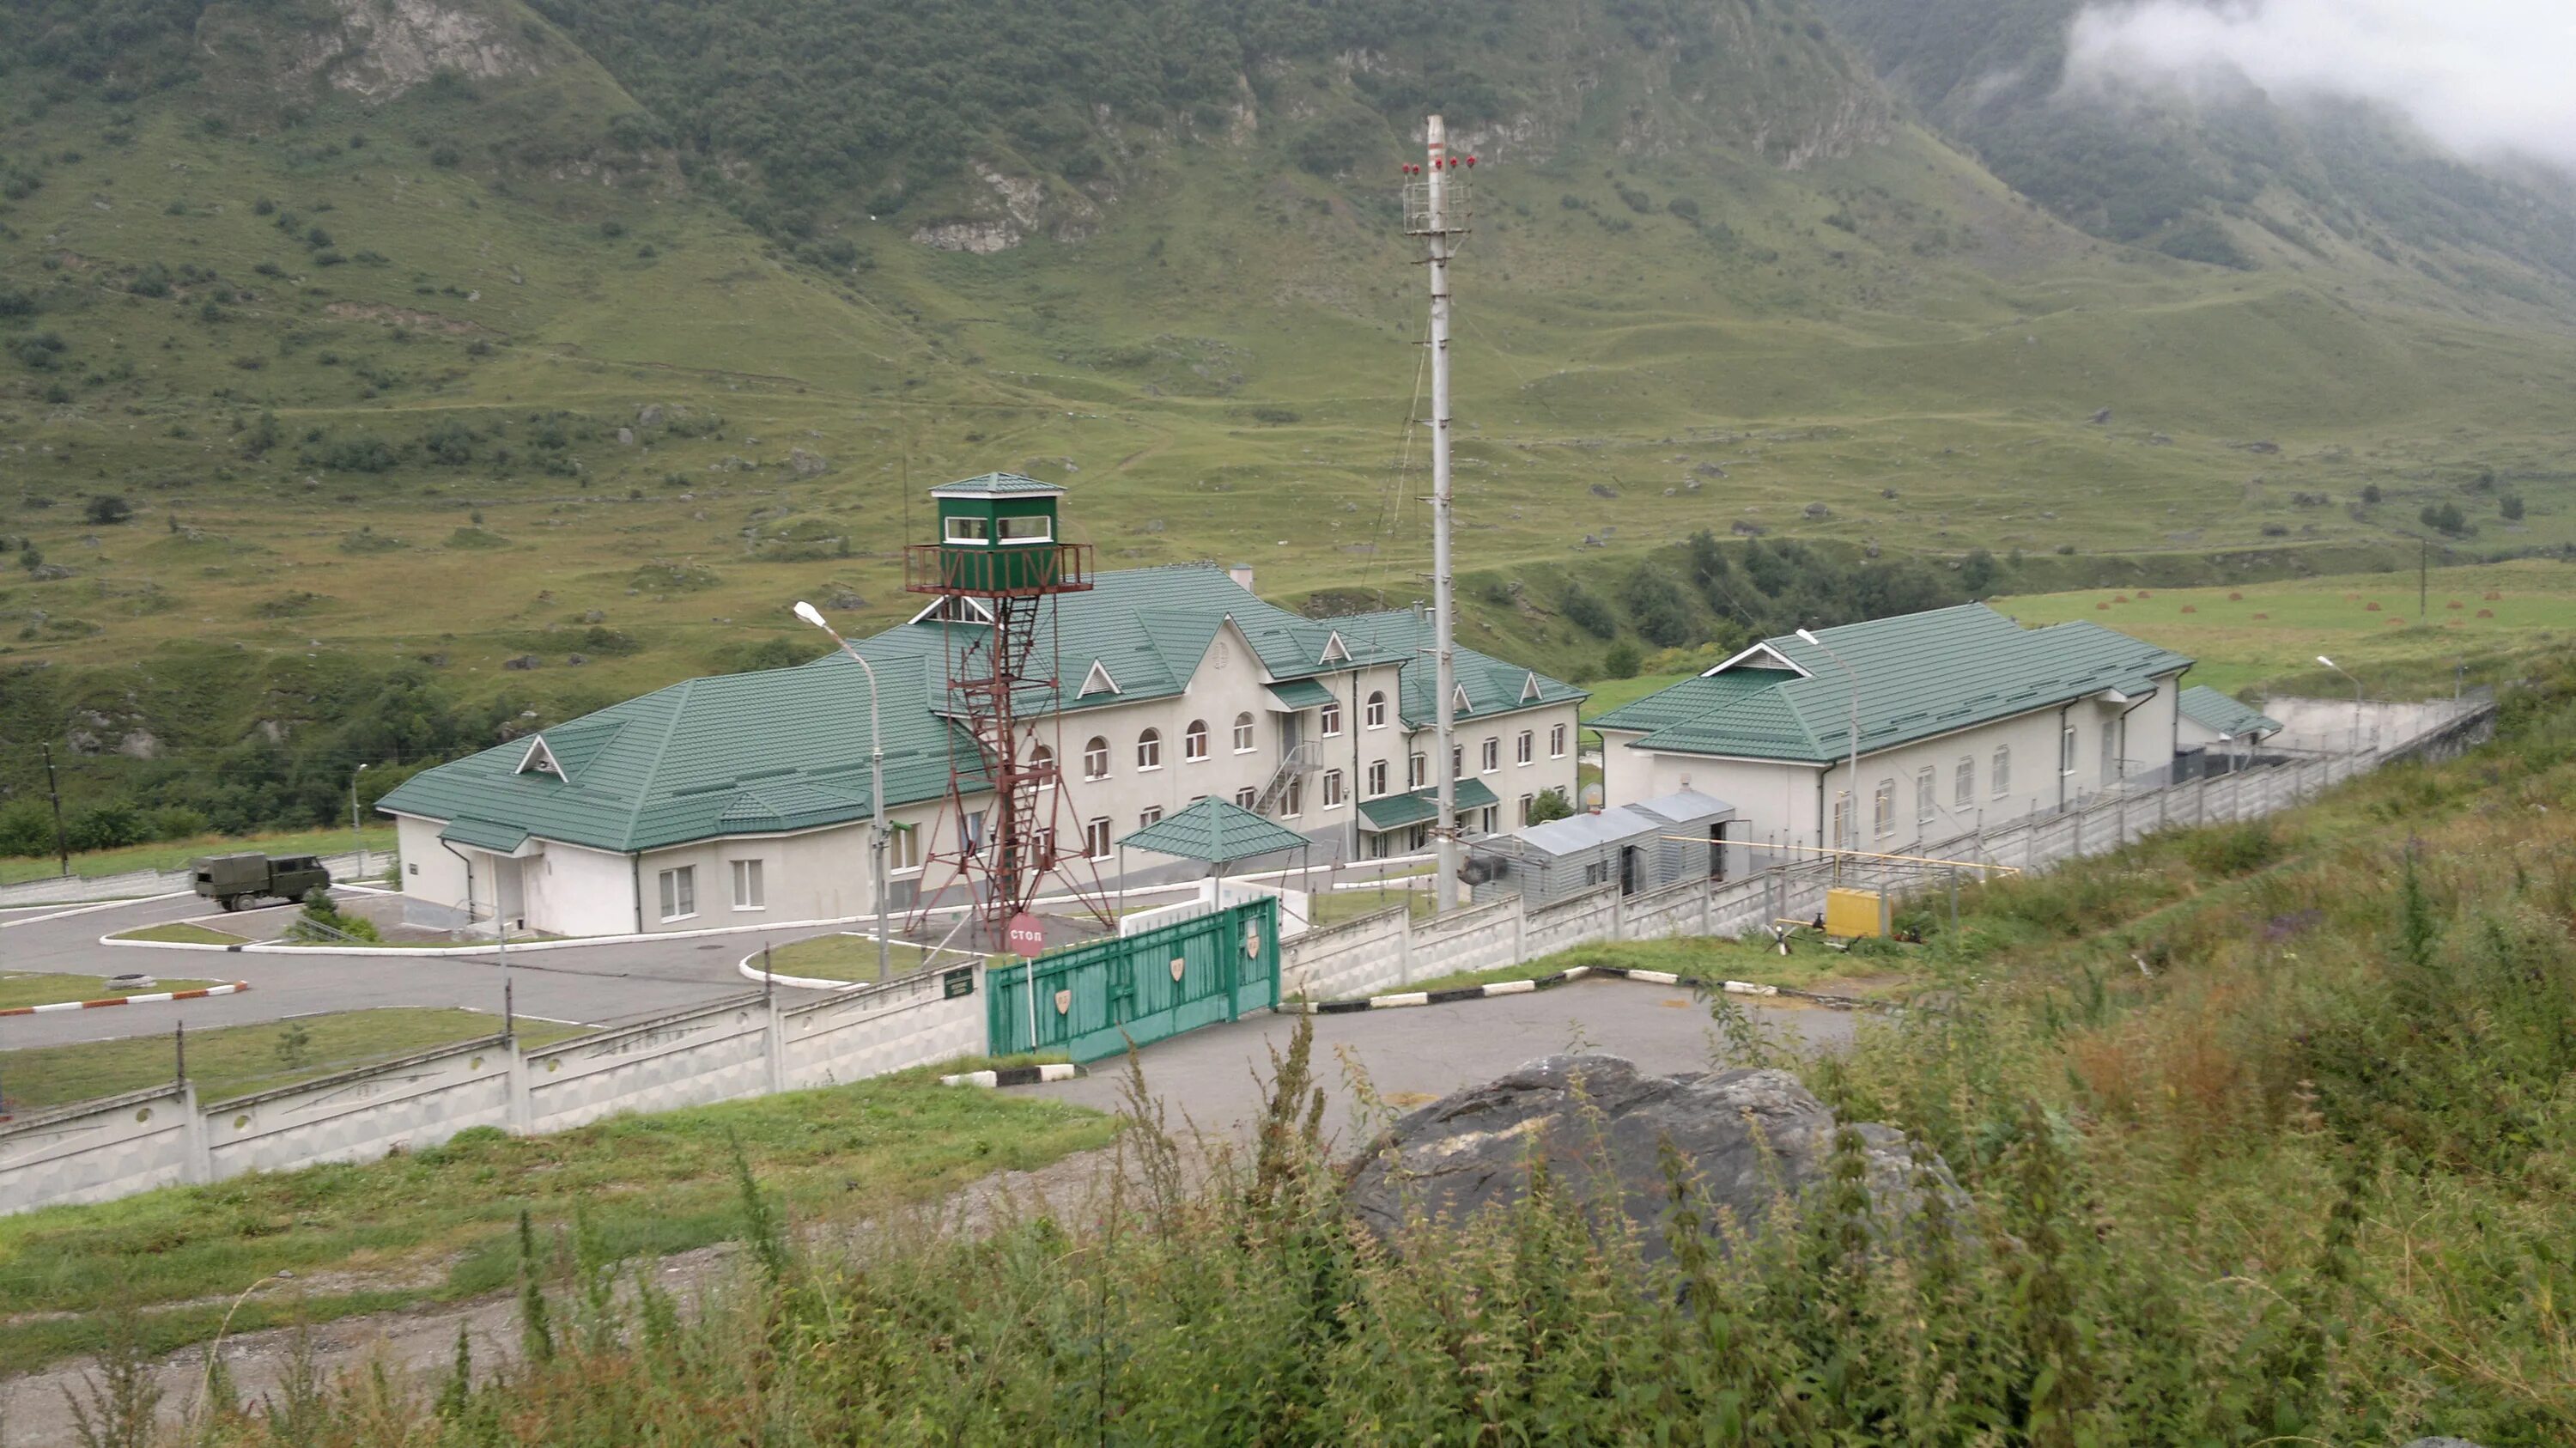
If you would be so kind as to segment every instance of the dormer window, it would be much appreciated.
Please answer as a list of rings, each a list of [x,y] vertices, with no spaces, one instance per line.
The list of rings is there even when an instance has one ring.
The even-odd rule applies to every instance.
[[[1320,657],[1321,663],[1349,662],[1351,657],[1349,650],[1338,632],[1334,631],[1328,635],[1328,639]]]
[[[1117,694],[1121,691],[1103,663],[1096,661],[1092,664],[1077,697],[1087,697],[1096,693]]]
[[[565,773],[542,734],[533,737],[517,769],[517,773],[536,773],[566,780]]]
[[[1533,671],[1526,674],[1524,685],[1519,698],[1523,702],[1535,701],[1541,697],[1542,691],[1538,676]]]
[[[1472,706],[1463,685],[1458,685],[1453,690],[1452,708],[1454,714],[1465,714],[1472,711]]]

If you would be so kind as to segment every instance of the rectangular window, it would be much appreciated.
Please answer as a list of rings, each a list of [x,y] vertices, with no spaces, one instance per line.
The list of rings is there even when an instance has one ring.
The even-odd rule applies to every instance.
[[[1993,754],[1991,790],[1994,797],[2001,798],[2010,793],[2010,772],[2011,760],[2009,746],[1999,746]]]
[[[1110,764],[1110,749],[1105,737],[1094,737],[1087,744],[1083,756],[1084,778],[1090,781],[1102,780],[1108,776]]]
[[[1295,817],[1302,814],[1302,787],[1303,777],[1291,775],[1281,796],[1279,814],[1283,817]]]
[[[944,538],[948,543],[981,545],[989,542],[988,521],[983,517],[951,516],[944,521]]]
[[[1139,815],[1139,829],[1148,828],[1160,822],[1163,817],[1163,810],[1158,806],[1144,808]]]
[[[1936,812],[1936,770],[1929,765],[1919,770],[1916,782],[1916,810],[1918,824],[1927,824],[1934,820]]]
[[[2059,767],[2062,775],[2071,775],[2075,772],[2077,755],[2077,729],[2070,723],[2062,728]]]
[[[1084,836],[1086,857],[1093,860],[1105,860],[1110,858],[1113,852],[1110,821],[1105,817],[1092,819],[1085,825]]]
[[[1322,737],[1339,737],[1343,731],[1343,720],[1342,707],[1338,700],[1328,700],[1318,708],[1319,730]]]
[[[1549,749],[1551,758],[1563,758],[1566,752],[1567,727],[1561,723],[1551,728]]]
[[[1453,781],[1464,776],[1464,744],[1453,744],[1450,763],[1449,777]]]
[[[1527,766],[1534,762],[1534,734],[1530,731],[1522,731],[1517,735],[1515,755],[1516,765]]]
[[[688,918],[696,914],[693,865],[659,872],[661,919],[667,921]]]
[[[903,824],[889,826],[887,845],[887,870],[891,873],[920,869],[921,865],[921,826]]]
[[[1053,826],[1033,828],[1030,845],[1036,868],[1042,871],[1052,869],[1057,865],[1055,834]]]
[[[1257,791],[1251,787],[1240,788],[1235,794],[1233,801],[1237,807],[1247,810],[1253,810],[1257,804]]]
[[[1499,770],[1501,758],[1501,740],[1497,737],[1489,737],[1482,742],[1480,758],[1481,772],[1492,773]]]
[[[1427,755],[1420,753],[1415,753],[1410,756],[1408,770],[1408,789],[1423,788],[1427,781]]]
[[[2101,760],[2100,781],[2106,785],[2117,781],[2124,775],[2118,743],[2118,725],[2106,722],[2102,730],[2100,748]]]
[[[1338,808],[1345,803],[1345,777],[1341,770],[1326,770],[1322,777],[1322,806],[1327,809]]]
[[[1586,863],[1584,874],[1584,883],[1586,887],[1595,887],[1608,883],[1608,867],[1605,862]]]
[[[1873,817],[1874,834],[1883,837],[1893,834],[1896,825],[1895,812],[1896,783],[1892,778],[1879,782],[1874,792]]]
[[[731,861],[733,892],[733,908],[737,910],[765,910],[765,899],[763,877],[763,861],[756,859]]]
[[[1024,516],[1007,516],[998,520],[998,534],[1001,540],[1008,542],[1035,542],[1052,541],[1052,518],[1045,515]]]
[[[1975,762],[1972,756],[1961,756],[1954,767],[1954,808],[1967,809],[1975,803]]]
[[[1847,849],[1856,846],[1856,841],[1853,835],[1851,814],[1852,802],[1848,790],[1836,795],[1832,811],[1832,821],[1831,848]]]
[[[1486,806],[1481,813],[1481,831],[1486,834],[1494,834],[1498,821],[1498,806]]]
[[[1373,799],[1385,795],[1388,791],[1388,765],[1386,761],[1381,760],[1373,762],[1368,766],[1366,774],[1366,797]]]
[[[1525,827],[1530,825],[1535,796],[1531,794],[1522,794],[1518,801],[1518,825]]]

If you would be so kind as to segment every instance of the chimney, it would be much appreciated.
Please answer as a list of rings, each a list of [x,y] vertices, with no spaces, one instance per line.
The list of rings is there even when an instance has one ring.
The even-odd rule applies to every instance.
[[[1252,592],[1254,585],[1254,567],[1247,563],[1236,563],[1229,566],[1227,572],[1231,581],[1247,592]]]

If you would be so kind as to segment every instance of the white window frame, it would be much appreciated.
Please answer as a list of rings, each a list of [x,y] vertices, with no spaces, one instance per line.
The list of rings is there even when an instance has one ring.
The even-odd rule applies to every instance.
[[[1236,790],[1232,801],[1239,809],[1252,810],[1257,806],[1258,792],[1254,787],[1246,786]]]
[[[1465,777],[1464,752],[1464,743],[1453,743],[1449,778],[1454,781]]]
[[[1531,817],[1534,806],[1535,794],[1525,793],[1519,796],[1518,805],[1518,822],[1521,827],[1528,827],[1531,823]]]
[[[2079,753],[2076,725],[2069,723],[2062,726],[2059,756],[2060,775],[2071,776],[2076,772],[2076,761]]]
[[[1114,853],[1111,824],[1107,817],[1096,817],[1086,823],[1084,831],[1086,858],[1094,861],[1111,859]]]
[[[1163,820],[1164,812],[1160,805],[1146,807],[1139,812],[1139,829],[1149,828]]]
[[[887,832],[887,869],[889,876],[917,872],[922,868],[920,843],[923,831],[919,824],[898,824],[889,824]]]
[[[943,520],[942,543],[952,546],[990,546],[992,540],[988,527],[988,518],[971,515],[950,515]],[[961,525],[972,525],[973,533],[961,532]]]
[[[1993,754],[1990,787],[1993,797],[1999,799],[2009,794],[2011,773],[2011,750],[2009,744],[1997,746]]]
[[[1183,733],[1183,762],[1204,762],[1209,757],[1210,730],[1206,721],[1202,719],[1191,720]]]
[[[1533,731],[1523,730],[1517,736],[1515,746],[1515,761],[1517,766],[1527,766],[1533,764],[1535,757],[1535,736]]]
[[[1881,838],[1892,836],[1896,828],[1896,813],[1895,809],[1896,781],[1892,778],[1885,778],[1875,786],[1873,797],[1873,827],[1875,836]]]
[[[1550,735],[1550,747],[1549,752],[1552,759],[1565,757],[1566,749],[1567,726],[1561,723],[1552,727]]]
[[[1250,711],[1239,712],[1232,725],[1231,736],[1232,749],[1235,755],[1253,753],[1257,747],[1255,717]]]
[[[1976,801],[1976,761],[1973,754],[1960,756],[1954,767],[1954,808],[1965,809],[1973,807]]]
[[[694,865],[684,865],[661,870],[659,876],[660,920],[665,923],[695,918],[697,914],[694,884]]]
[[[1152,772],[1162,769],[1162,739],[1159,729],[1149,727],[1140,732],[1135,746],[1138,772]]]
[[[1105,736],[1093,736],[1085,745],[1083,757],[1084,777],[1086,781],[1098,781],[1108,779],[1110,771],[1111,747]]]
[[[1042,790],[1054,789],[1056,782],[1055,759],[1053,750],[1045,744],[1032,745],[1029,762],[1032,767],[1046,771],[1040,775],[1041,782],[1038,787]]]
[[[1850,791],[1846,789],[1836,793],[1832,804],[1830,849],[1853,849],[1857,842],[1853,830],[1853,799]]]
[[[1489,774],[1498,772],[1501,767],[1501,741],[1499,736],[1489,736],[1482,741],[1480,749],[1480,773]]]
[[[1338,699],[1329,699],[1318,706],[1318,725],[1320,738],[1339,738],[1343,732],[1342,706]]]
[[[1381,759],[1369,764],[1367,768],[1365,797],[1374,799],[1385,795],[1389,792],[1387,787],[1389,767],[1388,761]]]
[[[1364,727],[1372,730],[1385,728],[1387,724],[1387,697],[1383,691],[1373,691],[1368,697],[1364,710]]]
[[[766,911],[763,861],[759,858],[731,860],[730,870],[733,893],[732,909],[739,912]]]
[[[1341,808],[1347,801],[1344,773],[1337,768],[1323,771],[1321,798],[1321,807],[1327,810]]]
[[[1933,822],[1937,815],[1937,771],[1935,767],[1927,764],[1918,768],[1916,780],[1916,823],[1927,824]]]
[[[1022,545],[1053,542],[1052,517],[1045,514],[1003,515],[996,520],[995,542],[1007,545]],[[1035,531],[1026,531],[1033,525]]]
[[[1301,816],[1303,811],[1303,775],[1290,774],[1280,797],[1278,814],[1282,818],[1296,818]]]

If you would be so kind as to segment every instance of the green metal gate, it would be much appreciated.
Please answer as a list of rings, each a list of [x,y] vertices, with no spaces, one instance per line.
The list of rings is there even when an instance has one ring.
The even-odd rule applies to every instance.
[[[1190,1030],[1276,1005],[1279,997],[1277,900],[1262,898],[1129,936],[1084,944],[1042,956],[1031,965],[996,965],[987,971],[988,1042],[993,1055],[1062,1051],[1078,1062],[1095,1060]]]

